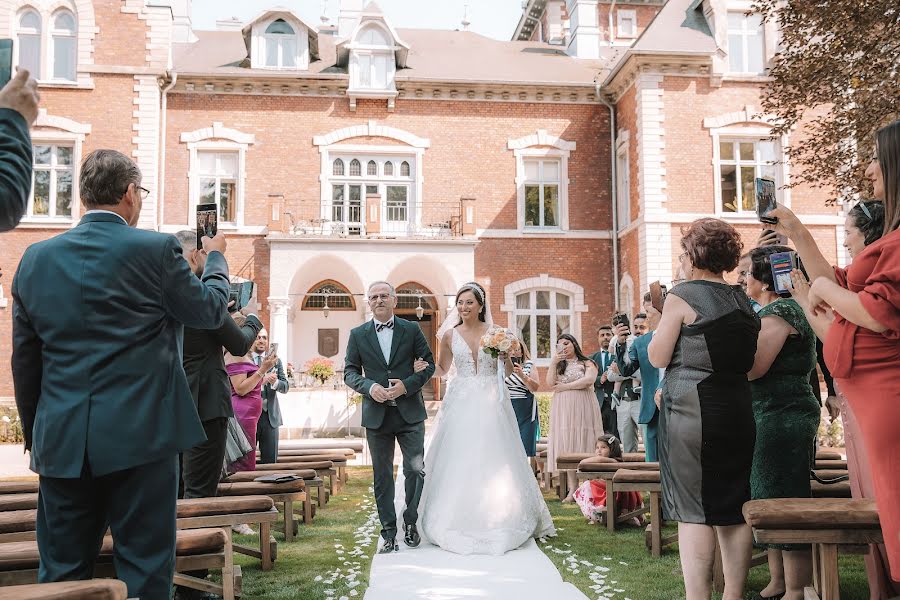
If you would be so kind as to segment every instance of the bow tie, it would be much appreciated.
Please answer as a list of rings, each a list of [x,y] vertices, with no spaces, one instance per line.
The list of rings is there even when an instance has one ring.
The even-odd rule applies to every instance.
[[[375,328],[376,332],[381,332],[384,328],[393,329],[394,325],[393,319],[387,323],[377,323],[376,321]]]

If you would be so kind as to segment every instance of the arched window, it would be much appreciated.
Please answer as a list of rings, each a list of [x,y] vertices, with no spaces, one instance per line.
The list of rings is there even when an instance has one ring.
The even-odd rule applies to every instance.
[[[532,357],[538,360],[551,358],[559,336],[565,333],[571,333],[574,314],[573,299],[568,293],[550,289],[532,289],[515,295],[515,330],[530,351]]]
[[[70,81],[75,81],[76,77],[77,44],[76,29],[76,20],[72,13],[64,9],[56,12],[53,17],[51,33],[53,65],[53,78]]]
[[[361,164],[359,160],[353,159],[350,164],[349,173],[350,176],[361,176]]]
[[[325,280],[311,287],[307,293],[302,304],[302,310],[321,310],[327,305],[330,310],[356,310],[355,302],[351,293],[345,286],[333,280]]]
[[[333,163],[333,176],[344,176],[345,168],[343,160],[337,158]]]
[[[266,28],[264,36],[266,52],[266,67],[286,68],[295,67],[297,62],[297,36],[294,28],[283,19],[278,18]]]
[[[370,160],[367,164],[367,176],[377,176],[378,172],[377,164],[374,160]]]
[[[400,170],[400,175],[403,177],[409,177],[410,175],[410,164],[406,161],[405,161],[401,163]]]
[[[428,288],[416,282],[409,282],[398,286],[396,290],[398,298],[397,309],[415,309],[420,306],[420,298],[421,300],[421,306],[426,310],[436,310],[437,308],[433,294]]]
[[[357,37],[357,43],[360,45],[380,47],[388,47],[392,45],[386,34],[382,28],[375,26],[369,26],[360,31]]]
[[[384,165],[384,175],[387,176],[393,176],[394,174],[394,166],[392,162],[391,161],[387,161]]]
[[[30,9],[26,9],[20,13],[17,21],[18,53],[18,66],[28,70],[36,80],[41,78],[41,19],[38,13]]]
[[[354,40],[354,53],[351,71],[351,78],[353,87],[363,89],[385,89],[392,88],[396,66],[393,43],[386,31],[378,26],[370,25],[359,32]]]

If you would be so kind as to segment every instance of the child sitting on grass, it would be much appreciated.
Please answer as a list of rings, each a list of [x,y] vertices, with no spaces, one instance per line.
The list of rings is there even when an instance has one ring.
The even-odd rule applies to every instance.
[[[590,524],[595,524],[606,513],[606,491],[605,480],[594,479],[583,482],[574,493],[574,499]],[[595,450],[598,462],[622,462],[621,443],[614,435],[604,434],[598,438]],[[628,492],[616,492],[616,504],[619,513],[630,512],[643,507],[643,500],[641,494],[635,491]],[[638,526],[642,525],[640,517],[634,517],[633,522]]]

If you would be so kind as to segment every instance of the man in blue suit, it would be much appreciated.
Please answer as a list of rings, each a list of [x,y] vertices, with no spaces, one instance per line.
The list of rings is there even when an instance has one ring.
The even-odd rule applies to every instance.
[[[659,369],[653,366],[649,360],[647,349],[653,337],[654,331],[659,321],[659,313],[650,305],[649,293],[644,297],[644,305],[649,332],[636,338],[629,349],[626,361],[622,352],[617,355],[617,362],[620,372],[625,376],[629,376],[639,370],[641,375],[641,383],[640,406],[638,423],[644,426],[645,462],[658,462],[657,441],[657,433],[659,417],[659,411],[655,402],[655,394],[660,382]]]
[[[196,277],[182,256],[182,247],[174,236],[135,229],[146,190],[141,187],[141,172],[130,158],[111,150],[96,150],[83,161],[79,183],[82,202],[88,210],[76,228],[26,249],[13,283],[13,373],[16,401],[23,424],[26,449],[31,449],[31,468],[41,476],[36,528],[40,559],[39,582],[90,579],[106,528],[112,529],[116,575],[128,585],[128,596],[148,600],[170,598],[174,568],[178,453],[204,441],[204,434],[182,364],[182,326],[215,329],[225,322],[230,289],[223,236],[202,240],[208,256],[202,278]]]

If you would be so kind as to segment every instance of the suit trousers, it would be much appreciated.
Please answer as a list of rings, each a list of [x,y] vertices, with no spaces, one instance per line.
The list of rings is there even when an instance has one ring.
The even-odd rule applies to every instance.
[[[640,399],[630,400],[623,398],[617,408],[618,428],[622,445],[622,451],[626,453],[638,452],[638,422],[640,411]]]
[[[223,417],[208,420],[202,423],[207,440],[184,452],[182,456],[182,462],[183,498],[215,497],[217,493],[217,487],[221,477],[225,453],[228,418]]]
[[[649,423],[643,425],[644,434],[645,456],[645,462],[658,462],[658,435],[659,411],[657,410]]]
[[[394,539],[397,534],[397,521],[394,503],[395,490],[393,472],[395,441],[400,445],[402,456],[402,467],[405,479],[405,491],[406,509],[403,514],[404,524],[416,524],[418,517],[418,506],[424,484],[424,443],[425,425],[424,421],[410,424],[404,421],[395,407],[387,407],[382,425],[377,429],[366,429],[366,435],[373,466],[375,499],[382,528],[381,535],[386,540]]]
[[[279,443],[279,427],[272,427],[269,418],[269,414],[267,410],[263,410],[257,424],[257,440],[260,452],[260,456],[259,463],[271,464],[277,462]]]
[[[118,579],[126,583],[129,597],[144,600],[168,600],[171,595],[175,562],[176,504],[178,469],[177,455],[162,460],[101,476],[92,476],[86,459],[81,477],[77,479],[40,477],[36,532],[40,558],[39,579],[41,583],[91,579],[104,534],[109,526],[114,540],[114,564]]]
[[[601,390],[595,390],[600,408],[604,432],[619,438],[617,419],[617,413],[616,409],[612,408],[612,399],[610,395]]]

